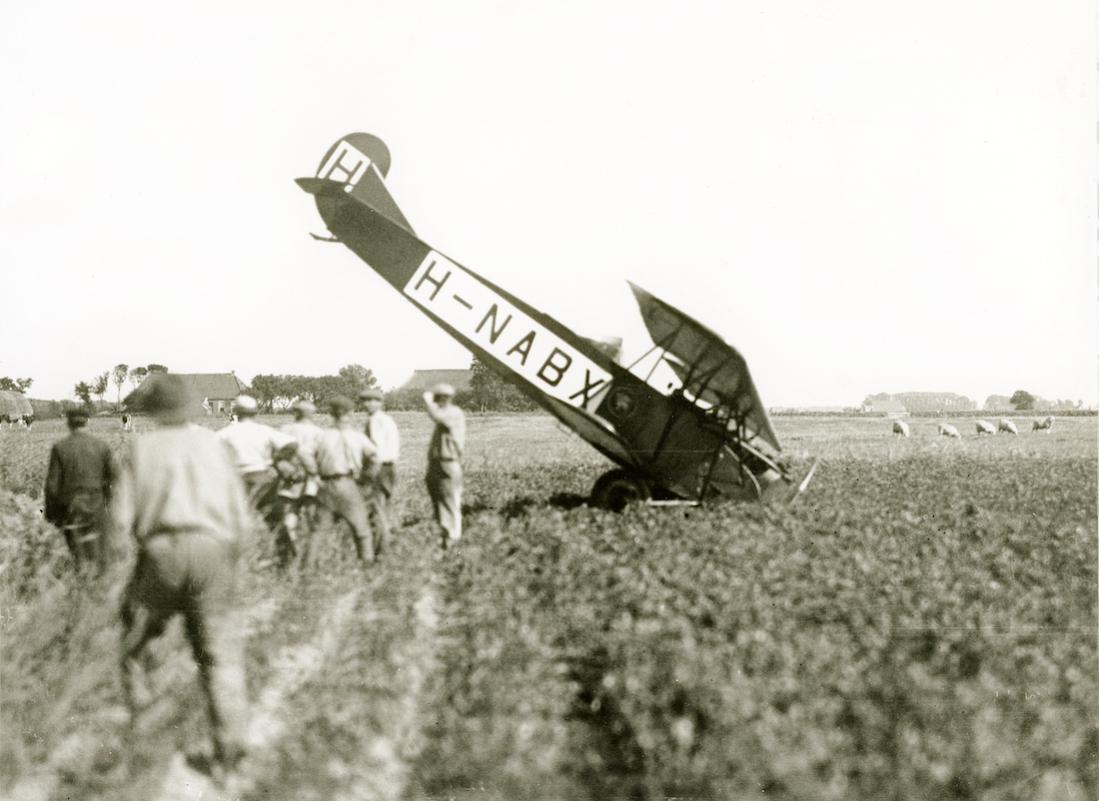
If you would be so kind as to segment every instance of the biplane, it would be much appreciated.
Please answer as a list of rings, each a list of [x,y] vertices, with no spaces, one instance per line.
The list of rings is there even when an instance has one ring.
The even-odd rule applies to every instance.
[[[314,177],[297,178],[298,185],[311,195],[330,235],[313,238],[343,243],[425,315],[559,421],[618,466],[599,477],[591,491],[594,504],[618,510],[634,500],[662,504],[698,504],[711,498],[760,499],[793,498],[808,486],[812,470],[797,484],[780,457],[780,444],[742,355],[706,326],[634,284],[630,286],[654,345],[631,365],[620,364],[606,350],[425,243],[416,234],[385,186],[391,156],[381,138],[356,132],[342,138],[326,152]],[[659,386],[654,378],[659,366],[674,379]]]

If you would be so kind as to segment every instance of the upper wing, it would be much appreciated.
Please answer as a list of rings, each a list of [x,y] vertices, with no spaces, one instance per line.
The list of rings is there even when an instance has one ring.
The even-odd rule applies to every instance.
[[[676,358],[666,360],[682,381],[685,390],[695,397],[728,410],[735,416],[742,418],[746,429],[777,449],[782,450],[767,413],[760,399],[744,358],[714,332],[681,311],[630,283],[646,326],[655,344]]]

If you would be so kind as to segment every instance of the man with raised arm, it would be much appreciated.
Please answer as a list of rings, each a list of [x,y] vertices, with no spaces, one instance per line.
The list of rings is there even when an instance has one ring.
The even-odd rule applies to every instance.
[[[454,390],[449,384],[437,384],[431,391],[424,393],[423,398],[427,412],[435,424],[429,446],[426,484],[434,509],[435,519],[440,528],[442,549],[459,541],[461,537],[462,458],[465,439],[465,415],[453,402]]]

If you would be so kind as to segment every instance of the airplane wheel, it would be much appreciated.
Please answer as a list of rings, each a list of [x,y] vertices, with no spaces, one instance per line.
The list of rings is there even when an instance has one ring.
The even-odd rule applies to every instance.
[[[605,473],[596,481],[591,494],[592,501],[594,506],[617,512],[623,511],[628,504],[647,500],[652,494],[645,480],[624,470],[617,469]]]

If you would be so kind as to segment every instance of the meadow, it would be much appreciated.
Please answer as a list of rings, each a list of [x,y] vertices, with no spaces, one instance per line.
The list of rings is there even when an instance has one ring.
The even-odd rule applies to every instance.
[[[808,492],[791,507],[719,504],[697,509],[632,507],[619,516],[582,503],[606,461],[543,415],[470,416],[465,540],[449,553],[438,552],[421,477],[429,428],[422,413],[397,413],[403,439],[396,529],[391,549],[377,566],[360,569],[341,530],[318,530],[319,565],[286,577],[274,569],[270,539],[258,526],[250,535],[242,602],[247,610],[251,754],[229,787],[213,788],[182,766],[182,753],[203,742],[207,726],[189,655],[176,623],[155,650],[154,698],[129,741],[117,680],[117,597],[130,564],[121,562],[99,581],[77,581],[59,534],[42,521],[38,512],[49,444],[64,432],[58,421],[0,433],[0,728],[0,788],[10,798],[151,799],[617,799],[1089,799],[1097,796],[1096,418],[1060,418],[1051,433],[976,438],[972,421],[957,420],[962,442],[934,436],[936,419],[914,419],[912,439],[894,439],[887,420],[859,418],[776,418],[775,427],[794,466],[822,463]],[[96,418],[90,428],[121,450],[126,437],[114,419]]]

